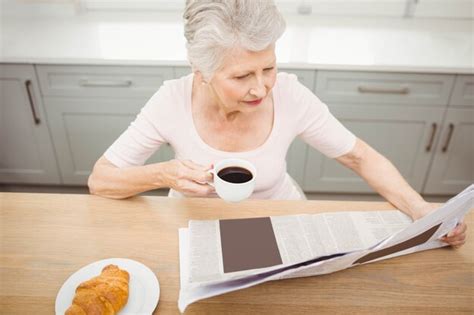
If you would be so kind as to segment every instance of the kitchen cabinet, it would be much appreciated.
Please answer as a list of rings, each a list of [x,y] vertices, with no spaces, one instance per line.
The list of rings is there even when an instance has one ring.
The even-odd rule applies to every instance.
[[[435,153],[426,184],[423,192],[427,194],[454,194],[458,193],[474,182],[474,109],[459,109],[449,108],[440,135],[440,140],[436,148]]]
[[[330,111],[352,132],[388,158],[415,189],[422,192],[435,149],[440,139],[440,130],[454,82],[454,75],[438,75],[329,71],[321,71],[317,73],[316,88],[316,95],[328,104]],[[308,192],[330,192],[367,193],[373,191],[360,177],[334,160],[326,158],[312,148],[307,148],[306,153],[303,189]]]
[[[450,107],[463,108],[474,108],[474,75],[458,75],[456,79],[450,102]]]
[[[85,185],[95,162],[132,122],[145,103],[147,99],[140,99],[120,100],[116,99],[104,100],[90,100],[63,98],[46,98],[47,114],[55,145],[62,177],[64,184],[79,185]],[[170,146],[166,143],[146,163],[151,163],[164,161],[172,158],[174,154]]]
[[[48,66],[37,66],[44,98],[45,105],[54,142],[63,184],[85,185],[95,162],[130,124],[147,101],[158,89],[164,81],[173,77],[173,69],[165,67],[90,67],[76,66],[72,67]],[[160,162],[171,159],[174,155],[170,145],[164,145],[149,159],[148,163]]]
[[[289,147],[286,159],[287,163],[287,173],[291,176],[299,185],[303,190],[304,183],[305,167],[307,155],[308,148],[309,148],[307,144],[300,139],[296,138]]]
[[[394,105],[401,106],[400,110],[404,110],[405,107],[420,106],[429,107],[446,107],[451,93],[455,75],[394,73],[343,71],[317,71],[316,93],[320,99],[330,104],[350,103],[361,104],[388,105]]]
[[[423,108],[409,108],[402,110],[397,106],[343,105],[331,105],[330,110],[342,123],[358,137],[362,139],[390,160],[407,180],[417,191],[421,191],[429,166],[434,145],[438,140],[433,126],[441,124],[444,112],[444,108],[437,108],[427,111]],[[373,191],[362,178],[333,159],[329,159],[310,147],[307,151],[305,174],[303,187],[306,192],[350,192],[364,193]]]
[[[453,194],[457,193],[474,182],[474,76],[463,75],[456,78],[456,82],[451,99],[443,125],[440,131],[440,140],[436,148],[432,163],[425,187],[423,192],[427,194]]]
[[[0,65],[1,103],[0,120],[0,183],[62,184],[85,185],[95,162],[134,119],[139,111],[165,80],[182,77],[192,70],[188,67],[93,66],[45,65],[26,65]],[[454,75],[344,71],[322,71],[282,68],[278,70],[296,74],[299,80],[328,105],[330,110],[345,126],[388,158],[416,190],[428,194],[455,194],[474,181],[474,140],[474,75]],[[288,172],[306,192],[368,193],[373,191],[361,178],[332,159],[328,159],[299,139],[295,139],[289,148],[286,160]],[[166,161],[175,157],[172,148],[166,143],[146,163]]]
[[[143,98],[147,99],[153,95],[162,84],[164,80],[170,79],[174,76],[172,67],[118,66],[84,66],[40,65],[36,66],[43,96],[54,97],[71,97],[100,99],[121,98]]]
[[[12,65],[0,65],[0,182],[7,183],[29,184],[33,183],[60,184],[60,179],[53,147],[49,132],[40,92],[33,65]]]

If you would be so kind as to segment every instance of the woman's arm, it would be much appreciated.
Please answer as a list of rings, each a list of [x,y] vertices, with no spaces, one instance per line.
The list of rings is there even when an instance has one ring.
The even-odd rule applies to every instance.
[[[91,194],[99,195],[107,198],[120,199],[127,198],[146,191],[162,188],[172,188],[183,193],[188,196],[205,196],[214,191],[212,186],[205,184],[212,180],[212,175],[207,172],[208,168],[196,164],[190,161],[171,160],[166,162],[123,168],[118,168],[102,156],[96,163],[88,180],[89,189]]]
[[[392,204],[415,220],[420,218],[436,208],[436,206],[425,201],[406,181],[392,163],[362,140],[358,139],[352,151],[335,159],[340,163],[356,172],[359,175],[376,191]],[[460,223],[454,230],[449,233],[447,237],[443,240],[452,245],[457,246],[464,244],[466,228],[465,223]]]
[[[419,217],[419,212],[426,207],[426,201],[410,186],[391,162],[386,158],[375,150],[362,140],[357,139],[354,148],[348,153],[340,157],[336,158],[338,162],[351,169],[359,175],[377,192],[399,209],[414,219]]]

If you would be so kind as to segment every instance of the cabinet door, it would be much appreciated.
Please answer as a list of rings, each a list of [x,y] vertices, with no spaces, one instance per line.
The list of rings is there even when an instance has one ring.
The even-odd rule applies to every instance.
[[[474,109],[457,109],[449,108],[443,126],[442,132],[430,170],[424,193],[431,194],[454,194],[458,193],[474,182]]]
[[[0,182],[5,183],[60,184],[60,178],[43,108],[34,69],[32,65],[0,65]]]
[[[63,180],[64,184],[85,184],[95,162],[132,122],[145,103],[146,99],[114,100],[84,100],[55,98],[45,98],[45,103]],[[163,161],[172,158],[174,155],[169,145],[163,145],[147,163]]]
[[[438,131],[445,109],[407,108],[402,108],[395,106],[357,106],[339,105],[331,107],[331,112],[350,130],[358,137],[362,139],[390,160],[399,170],[405,178],[416,190],[421,191],[428,168],[433,148],[437,141]],[[325,157],[317,151],[310,147],[307,157],[303,190],[307,191],[334,192],[374,192],[371,188],[357,175],[334,160]]]
[[[301,139],[297,138],[293,142],[290,147],[286,158],[287,164],[287,170],[289,175],[302,187],[304,186],[304,178],[305,164],[307,155],[308,147]]]

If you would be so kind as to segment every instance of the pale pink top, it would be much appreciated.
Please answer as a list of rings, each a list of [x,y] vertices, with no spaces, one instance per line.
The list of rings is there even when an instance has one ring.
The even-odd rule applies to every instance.
[[[288,148],[297,135],[307,143],[328,157],[333,158],[349,152],[354,146],[356,137],[339,122],[329,111],[327,106],[323,103],[307,88],[298,81],[296,75],[280,72],[278,76],[273,90],[274,112],[274,123],[271,133],[263,144],[254,150],[242,152],[225,152],[209,146],[199,135],[194,124],[191,108],[193,73],[179,79],[166,81],[147,103],[129,127],[108,149],[104,155],[113,164],[120,168],[142,165],[164,143],[169,143],[175,151],[175,158],[191,160],[205,166],[213,164],[222,159],[234,157],[247,160],[254,164],[257,170],[255,189],[251,199],[276,199],[285,200],[305,198],[287,172],[286,157]],[[181,195],[171,189],[170,196]]]

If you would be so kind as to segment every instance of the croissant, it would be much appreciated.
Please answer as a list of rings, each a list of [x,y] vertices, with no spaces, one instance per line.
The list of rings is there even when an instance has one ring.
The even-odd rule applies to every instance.
[[[76,289],[75,295],[71,305],[66,311],[65,315],[114,315],[122,309],[128,301],[129,287],[129,276],[128,272],[119,268],[115,265],[107,265],[102,269],[102,273],[98,276],[84,282],[79,285]]]

